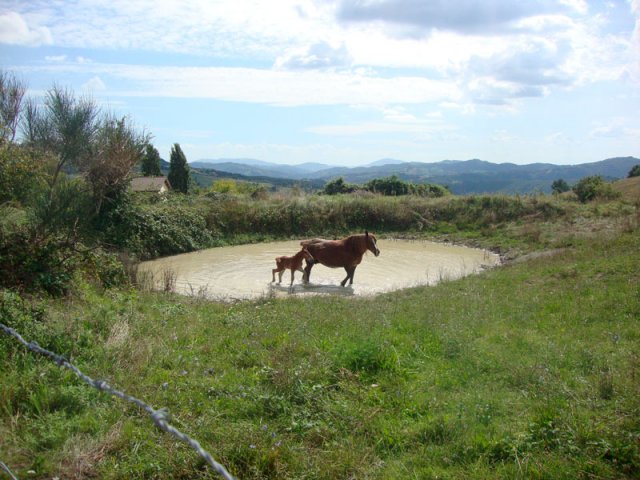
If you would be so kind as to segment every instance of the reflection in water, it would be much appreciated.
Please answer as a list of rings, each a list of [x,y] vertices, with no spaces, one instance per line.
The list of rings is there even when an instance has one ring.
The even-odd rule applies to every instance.
[[[367,253],[355,272],[353,287],[342,287],[338,284],[347,275],[344,269],[331,269],[321,265],[314,266],[311,275],[311,282],[307,285],[302,285],[302,273],[296,272],[293,287],[289,289],[290,273],[286,271],[281,286],[271,282],[271,271],[275,266],[275,257],[283,255],[294,255],[300,248],[299,241],[294,241],[216,248],[144,262],[140,266],[141,274],[151,278],[156,288],[163,289],[163,278],[174,277],[176,291],[183,294],[204,296],[225,300],[253,298],[271,295],[279,296],[320,294],[343,295],[369,295],[419,285],[432,285],[440,281],[454,279],[497,265],[499,261],[499,256],[483,250],[420,241],[398,240],[379,240],[378,245],[382,253],[377,258]]]

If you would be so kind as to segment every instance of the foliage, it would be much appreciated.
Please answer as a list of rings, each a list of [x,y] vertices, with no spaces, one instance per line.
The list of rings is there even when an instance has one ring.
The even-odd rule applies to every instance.
[[[324,188],[323,193],[327,195],[332,195],[348,193],[354,192],[357,188],[357,185],[345,182],[343,177],[339,177],[326,183]]]
[[[54,186],[61,172],[69,165],[80,169],[90,155],[94,138],[100,126],[98,108],[93,100],[87,97],[77,99],[72,91],[64,89],[55,85],[46,95],[43,108],[39,108],[35,101],[31,99],[27,102],[23,129],[26,145],[48,152],[56,156],[57,162],[51,182]]]
[[[35,192],[42,191],[47,188],[48,172],[47,166],[51,163],[51,156],[11,143],[0,146],[0,203],[13,201],[23,203],[28,202]]]
[[[220,179],[213,182],[210,189],[212,191],[220,193],[238,193],[238,182],[232,179],[223,178],[225,179]]]
[[[12,74],[0,70],[0,147],[4,144],[13,142],[16,135],[22,109],[22,101],[27,87]]]
[[[168,179],[174,191],[180,192],[185,194],[189,192],[190,184],[190,180],[189,167],[185,156],[179,144],[175,143],[171,149],[170,160],[170,165],[168,175]]]
[[[161,160],[160,155],[157,149],[150,143],[148,143],[145,148],[145,153],[141,163],[141,171],[143,176],[162,176],[160,161]]]
[[[383,195],[390,196],[407,195],[410,191],[409,183],[401,180],[395,175],[391,175],[393,176],[377,179],[373,179],[365,184],[365,188],[370,191],[376,193],[380,193]]]
[[[72,287],[71,280],[75,271],[81,263],[81,255],[78,254],[77,245],[74,239],[60,234],[48,234],[44,236],[40,235],[27,225],[12,231],[0,231],[0,269],[3,273],[0,277],[0,288],[8,288],[26,292],[36,292],[43,291],[51,295],[63,295]]]
[[[145,148],[148,142],[148,135],[137,132],[135,128],[126,118],[118,119],[108,117],[103,119],[96,133],[91,153],[82,169],[85,173],[92,190],[96,214],[101,214],[105,208],[113,208],[115,203],[122,197],[124,191],[128,186],[132,170],[143,158]]]
[[[213,244],[212,236],[206,227],[205,218],[197,210],[184,205],[173,199],[165,202],[141,206],[132,202],[129,196],[126,202],[121,203],[117,208],[110,212],[105,220],[104,233],[104,241],[111,245],[120,249],[124,249],[141,259],[145,259],[188,252],[209,247]]]
[[[571,188],[567,182],[563,179],[557,179],[552,182],[551,189],[552,189],[552,193],[557,194],[568,192]]]
[[[640,176],[640,164],[638,164],[631,168],[631,169],[628,174],[628,178],[639,176]]]
[[[610,184],[605,182],[601,176],[597,175],[595,176],[591,176],[585,177],[578,181],[576,185],[573,186],[573,191],[581,202],[583,203],[597,199],[610,199],[615,198],[619,195],[613,189]]]

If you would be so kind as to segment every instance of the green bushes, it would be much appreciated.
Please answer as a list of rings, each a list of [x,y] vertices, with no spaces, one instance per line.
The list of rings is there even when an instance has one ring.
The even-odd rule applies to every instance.
[[[605,182],[601,176],[597,175],[595,176],[590,176],[582,178],[573,188],[573,191],[581,202],[583,203],[597,199],[612,199],[617,198],[620,194],[612,189],[611,184]]]
[[[281,198],[259,201],[237,197],[229,197],[213,200],[206,207],[206,223],[213,236],[230,239],[235,235],[249,235],[258,233],[274,237],[307,236],[337,236],[367,229],[377,232],[428,231],[438,232],[443,229],[479,229],[492,225],[515,221],[531,215],[544,219],[554,218],[564,213],[564,209],[559,202],[550,199],[528,198],[501,196],[447,197],[438,199],[428,199],[415,196],[385,197],[367,193],[346,195],[328,196],[313,196],[285,199]]]
[[[213,238],[207,226],[205,217],[197,209],[181,204],[177,201],[147,205],[137,205],[129,201],[123,203],[109,215],[105,222],[104,240],[117,248],[127,250],[141,259],[145,259],[187,252],[210,247],[213,243]]]

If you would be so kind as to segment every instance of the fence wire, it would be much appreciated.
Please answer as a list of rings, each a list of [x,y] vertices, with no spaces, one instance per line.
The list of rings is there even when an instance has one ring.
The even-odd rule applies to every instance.
[[[10,476],[12,480],[18,480],[13,474],[7,465],[0,461],[0,470],[3,470]]]
[[[55,362],[58,366],[66,368],[72,371],[81,379],[86,383],[100,391],[105,392],[137,405],[147,412],[156,426],[192,447],[217,473],[227,480],[237,480],[226,469],[224,466],[214,460],[212,456],[205,450],[202,447],[198,441],[191,438],[174,427],[168,421],[168,413],[167,409],[163,408],[156,410],[141,400],[113,388],[105,380],[93,379],[86,375],[75,366],[59,355],[41,347],[35,341],[27,342],[18,332],[0,322],[0,329],[5,333],[15,338],[25,347],[31,351],[42,355]],[[2,467],[12,476],[13,476],[6,466],[2,463]]]

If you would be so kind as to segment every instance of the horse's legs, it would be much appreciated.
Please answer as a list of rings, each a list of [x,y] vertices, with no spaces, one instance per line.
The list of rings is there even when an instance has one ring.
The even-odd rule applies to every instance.
[[[275,282],[275,273],[279,272],[278,268],[274,268],[276,269],[272,269],[272,282]]]
[[[295,269],[291,269],[291,278],[290,287],[292,286],[294,279],[294,275]]]
[[[347,277],[341,282],[341,286],[345,286],[348,280],[350,280],[350,284],[354,283],[353,282],[353,276],[355,269],[355,267],[344,267],[347,273]]]
[[[355,269],[357,268],[355,267],[356,266],[352,267],[350,275],[350,283],[348,284],[352,285],[353,284]]]
[[[281,269],[278,273],[279,277],[278,282],[279,285],[281,283],[283,274],[284,272],[284,268],[282,271]]]
[[[303,283],[309,283],[310,279],[310,273],[314,263],[307,260],[306,261],[306,265],[304,269],[303,279]]]

